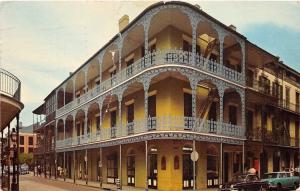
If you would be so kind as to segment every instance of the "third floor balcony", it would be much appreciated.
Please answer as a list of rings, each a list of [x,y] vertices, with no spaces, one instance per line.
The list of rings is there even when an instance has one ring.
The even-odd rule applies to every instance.
[[[245,78],[243,74],[235,70],[229,68],[213,60],[208,59],[199,54],[193,54],[192,52],[172,49],[160,51],[155,51],[141,58],[120,71],[110,77],[78,97],[61,107],[56,111],[56,116],[60,116],[71,111],[73,109],[91,100],[129,80],[141,74],[146,71],[156,68],[171,67],[191,68],[197,71],[202,72],[208,75],[212,75],[214,77],[226,80],[232,83],[242,85]]]

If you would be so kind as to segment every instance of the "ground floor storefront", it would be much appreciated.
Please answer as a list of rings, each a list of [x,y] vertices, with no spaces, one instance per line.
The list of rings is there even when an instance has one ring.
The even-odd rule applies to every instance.
[[[82,149],[75,149],[56,153],[57,166],[53,165],[52,160],[47,160],[45,165],[51,171],[47,171],[49,176],[53,175],[53,169],[57,169],[57,178],[76,183],[81,183],[89,185],[102,185],[102,187],[116,185],[120,184],[122,186],[137,188],[145,188],[161,190],[175,190],[192,189],[195,183],[196,189],[217,188],[223,181],[227,182],[236,174],[243,173],[243,145],[232,145],[223,143],[185,140],[152,140],[111,146]],[[191,159],[191,155],[194,147],[198,154],[198,159],[194,164]],[[194,177],[194,166],[195,168],[195,180]]]
[[[258,174],[262,177],[264,173],[270,172],[287,171],[293,171],[297,168],[299,168],[299,148],[291,147],[268,145],[264,145],[261,143],[253,143],[253,142],[247,146],[246,147],[246,151],[245,168],[255,168],[258,172]]]

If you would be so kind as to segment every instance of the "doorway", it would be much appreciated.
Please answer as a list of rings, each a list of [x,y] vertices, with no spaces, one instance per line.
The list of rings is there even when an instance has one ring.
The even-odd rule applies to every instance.
[[[135,186],[135,155],[132,151],[128,154],[127,159],[127,182],[128,186]]]
[[[183,153],[182,157],[183,161],[182,160],[183,164],[182,166],[183,174],[183,189],[192,189],[194,185],[193,178],[193,161],[191,159],[191,154],[193,150],[193,148],[191,147],[183,147]]]
[[[158,185],[157,178],[157,172],[158,174],[157,165],[157,149],[155,148],[151,148],[148,157],[148,162],[149,160],[148,167],[149,171],[148,172],[148,187],[153,189],[157,189],[157,183]]]

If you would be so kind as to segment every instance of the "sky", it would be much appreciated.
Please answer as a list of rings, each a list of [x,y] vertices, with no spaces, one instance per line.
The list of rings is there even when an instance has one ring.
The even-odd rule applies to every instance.
[[[30,2],[13,1],[0,3],[0,67],[5,69],[16,75],[22,82],[21,100],[25,106],[20,118],[24,125],[30,125],[32,121],[32,111],[43,103],[44,98],[68,76],[70,72],[74,71],[114,36],[118,31],[118,19],[125,14],[132,20],[147,7],[156,2],[152,1],[110,1],[66,1]],[[237,31],[246,36],[248,40],[277,56],[286,64],[300,72],[300,0],[287,2],[229,1],[189,1],[189,3],[200,5],[203,11],[227,25],[233,24],[237,27]]]

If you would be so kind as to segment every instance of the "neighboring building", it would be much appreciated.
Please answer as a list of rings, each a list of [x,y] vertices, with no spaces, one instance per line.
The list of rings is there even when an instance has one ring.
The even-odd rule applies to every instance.
[[[44,140],[37,149],[44,151],[34,155],[50,176],[58,176],[56,169],[65,168],[65,178],[76,181],[85,181],[87,185],[93,182],[101,182],[103,187],[114,184],[119,180],[123,186],[145,187],[161,190],[173,190],[190,189],[194,186],[191,154],[194,149],[200,154],[195,166],[196,189],[213,188],[224,182],[230,181],[234,174],[241,173],[253,166],[260,172],[276,170],[277,160],[286,167],[296,166],[299,146],[299,108],[300,74],[280,62],[278,58],[253,44],[235,30],[234,26],[226,26],[202,11],[199,7],[181,2],[160,2],[149,7],[130,23],[127,15],[120,19],[120,32],[65,80],[46,97],[43,104],[33,111],[36,126],[35,130]],[[284,91],[274,85],[268,80],[283,85]],[[280,159],[272,159],[274,151]],[[282,132],[281,137],[275,137],[277,131]],[[43,116],[44,121],[35,116]],[[263,164],[269,167],[264,169]],[[280,96],[275,92],[281,92]]]
[[[24,106],[20,99],[21,83],[19,79],[15,76],[9,72],[5,70],[0,68],[0,119],[1,141],[1,187],[2,189],[10,188],[10,181],[9,176],[4,175],[3,169],[5,164],[9,166],[13,163],[10,158],[10,152],[12,148],[10,146],[11,138],[10,134],[12,131],[14,129],[17,135],[19,132],[19,115]],[[17,128],[13,128],[11,124],[14,119],[16,119],[16,127]],[[16,145],[16,158],[18,155],[18,143]],[[17,176],[17,180],[16,184],[18,188],[19,176]],[[7,137],[3,136],[7,133]],[[17,139],[16,142],[17,143]]]
[[[19,152],[22,153],[28,154],[29,153],[33,153],[34,149],[36,148],[36,144],[37,138],[35,133],[33,133],[33,125],[27,126],[21,126],[20,124],[19,141]]]

